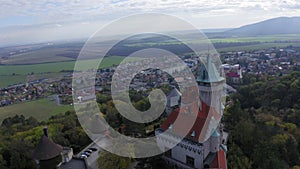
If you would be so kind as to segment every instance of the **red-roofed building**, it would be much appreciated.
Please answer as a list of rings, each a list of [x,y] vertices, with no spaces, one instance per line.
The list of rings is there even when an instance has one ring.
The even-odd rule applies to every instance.
[[[206,168],[217,169],[227,169],[226,158],[226,146],[222,143],[226,143],[227,137],[220,122],[223,114],[224,107],[221,101],[223,96],[225,80],[218,72],[215,66],[208,57],[205,67],[203,67],[197,80],[199,86],[186,86],[181,93],[176,89],[176,94],[174,97],[174,90],[170,95],[172,96],[167,99],[173,99],[180,96],[180,101],[172,100],[172,103],[178,103],[178,105],[171,104],[173,107],[168,108],[170,112],[168,117],[156,131],[157,140],[159,148],[166,153],[163,157],[166,162],[173,168],[188,169],[202,169]],[[194,98],[198,96],[198,90],[200,98]],[[179,143],[175,141],[179,139]]]
[[[236,84],[240,84],[242,81],[242,70],[240,65],[239,64],[231,65],[227,64],[223,64],[222,67],[225,73],[227,80],[231,82]]]
[[[215,155],[215,156],[211,164],[204,167],[212,168],[221,169],[226,169],[227,167],[226,158],[226,154],[223,150],[219,150]]]

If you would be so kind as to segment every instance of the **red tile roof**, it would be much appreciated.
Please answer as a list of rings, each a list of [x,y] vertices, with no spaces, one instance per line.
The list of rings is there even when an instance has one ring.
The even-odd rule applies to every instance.
[[[230,72],[225,75],[228,77],[233,77],[240,78],[240,75],[236,72]]]
[[[210,107],[205,105],[206,104],[202,103],[202,111],[199,111],[198,104],[193,104],[189,106],[183,106],[182,108],[178,108],[176,109],[172,112],[171,113],[167,119],[167,120],[162,123],[161,128],[165,130],[169,129],[170,125],[172,125],[172,132],[180,136],[188,138],[198,142],[201,132],[205,124],[207,118],[208,112]],[[193,138],[191,134],[194,132],[195,136]],[[193,114],[194,112],[198,112],[198,114]],[[190,125],[193,124],[193,126]],[[190,128],[190,130],[187,129]]]
[[[220,149],[217,153],[215,157],[210,166],[210,168],[226,169],[227,169],[226,156],[225,152],[224,151]]]

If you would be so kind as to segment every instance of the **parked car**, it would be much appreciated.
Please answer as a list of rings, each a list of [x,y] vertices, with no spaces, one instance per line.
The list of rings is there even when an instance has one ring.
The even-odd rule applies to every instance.
[[[84,152],[80,154],[82,155],[86,155],[88,158],[90,155],[90,153]]]
[[[84,154],[82,154],[81,153],[80,158],[88,158],[88,156]]]
[[[91,153],[90,154],[94,152],[90,150],[86,150],[83,152],[87,153]]]
[[[88,148],[88,150],[95,151],[99,150],[96,148]]]

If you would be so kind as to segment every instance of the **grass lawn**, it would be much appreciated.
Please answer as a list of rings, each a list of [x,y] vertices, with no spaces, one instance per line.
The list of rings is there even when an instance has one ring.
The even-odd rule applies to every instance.
[[[53,101],[50,100],[50,98],[44,98],[38,100],[26,102],[21,103],[3,107],[0,107],[0,122],[1,124],[3,120],[8,117],[11,117],[17,114],[20,115],[24,115],[26,118],[31,116],[36,118],[37,120],[42,121],[48,119],[50,116],[65,112],[69,110],[74,110],[73,106],[67,105],[58,105]]]

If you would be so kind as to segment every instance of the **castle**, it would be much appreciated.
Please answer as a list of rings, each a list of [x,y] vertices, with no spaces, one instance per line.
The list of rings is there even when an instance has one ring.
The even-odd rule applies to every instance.
[[[156,129],[155,133],[157,137],[157,142],[161,151],[166,151],[163,156],[163,158],[172,168],[185,169],[227,169],[226,155],[227,149],[226,144],[228,134],[223,131],[223,126],[220,122],[224,111],[224,106],[222,103],[222,95],[225,83],[225,79],[220,74],[208,55],[205,65],[202,68],[197,79],[198,86],[187,86],[181,94],[175,87],[173,90],[168,96],[166,111],[168,116],[167,120],[163,122],[160,128]],[[178,139],[183,138],[180,142],[174,148],[174,139]],[[199,91],[200,98],[195,98],[195,93]],[[191,122],[193,122],[191,128],[187,129],[184,126],[189,126]],[[200,102],[196,103],[192,100],[200,100]],[[177,119],[181,119],[180,122],[176,122]]]

